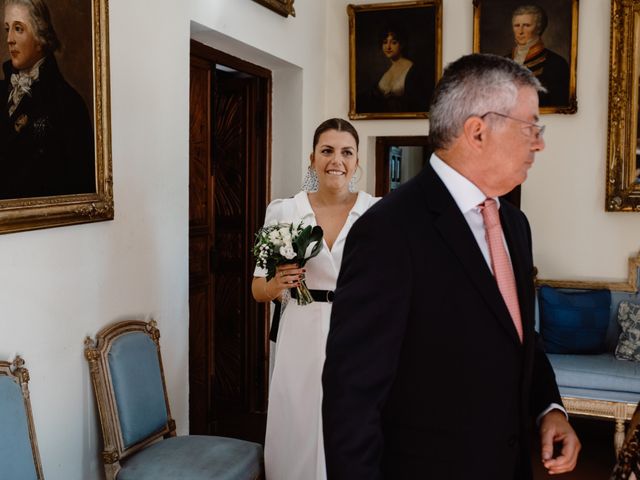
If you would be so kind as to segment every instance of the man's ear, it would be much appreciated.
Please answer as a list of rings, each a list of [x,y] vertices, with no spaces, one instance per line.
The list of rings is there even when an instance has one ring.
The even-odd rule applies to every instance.
[[[472,116],[466,120],[463,126],[463,130],[465,138],[470,146],[475,149],[482,149],[486,137],[487,127],[484,121],[478,117]]]

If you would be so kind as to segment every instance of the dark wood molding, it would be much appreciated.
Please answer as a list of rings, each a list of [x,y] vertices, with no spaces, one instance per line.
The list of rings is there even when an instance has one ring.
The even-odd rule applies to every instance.
[[[216,49],[195,40],[191,40],[191,54],[217,64],[226,66],[239,71],[255,76],[271,80],[272,76],[271,71],[265,68]]]

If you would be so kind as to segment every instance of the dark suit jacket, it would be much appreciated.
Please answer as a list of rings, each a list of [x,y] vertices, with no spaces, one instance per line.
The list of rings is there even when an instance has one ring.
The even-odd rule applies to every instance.
[[[0,81],[0,199],[7,199],[95,192],[95,162],[93,129],[87,108],[79,94],[63,79],[54,57],[50,55],[40,67],[40,78],[31,86],[31,95],[24,96],[14,113],[10,117],[7,108],[7,101],[11,86],[9,80],[13,71],[10,60],[3,65],[5,81]]]
[[[533,419],[553,402],[561,404],[554,374],[534,332],[534,293],[530,230],[524,214],[506,202],[501,202],[500,215],[515,271],[524,331],[524,344],[520,342],[496,283],[460,210],[429,164],[421,174],[373,206],[354,224],[347,239],[331,319],[323,378],[323,418],[328,480],[480,479],[507,480],[530,478],[529,439]]]

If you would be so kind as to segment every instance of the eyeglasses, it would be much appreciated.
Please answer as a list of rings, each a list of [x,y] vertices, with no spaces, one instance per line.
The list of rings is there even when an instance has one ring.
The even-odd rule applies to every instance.
[[[526,132],[527,137],[532,137],[536,140],[540,140],[543,137],[546,127],[545,125],[541,125],[523,120],[504,114],[496,112],[491,111],[484,114],[479,118],[484,119],[487,115],[491,114],[506,118],[522,123],[526,124],[527,126],[521,129]]]

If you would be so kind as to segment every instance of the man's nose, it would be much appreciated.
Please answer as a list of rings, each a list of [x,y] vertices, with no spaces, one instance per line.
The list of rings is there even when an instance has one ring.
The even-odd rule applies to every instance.
[[[541,136],[534,140],[534,142],[532,146],[532,150],[536,152],[541,152],[539,151],[545,150],[544,149],[546,145],[543,137]]]

